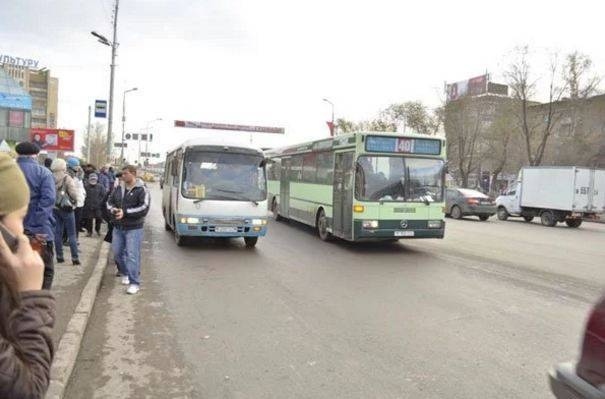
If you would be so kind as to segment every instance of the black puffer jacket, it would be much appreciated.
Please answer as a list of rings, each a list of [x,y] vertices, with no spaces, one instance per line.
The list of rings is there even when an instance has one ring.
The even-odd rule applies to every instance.
[[[104,202],[106,195],[105,188],[100,184],[98,183],[94,185],[90,184],[86,184],[85,188],[86,190],[86,197],[83,210],[82,218],[99,218],[103,217],[103,212]]]
[[[144,223],[144,219],[148,212],[150,207],[150,194],[142,179],[137,179],[135,186],[131,190],[127,190],[124,183],[121,183],[111,194],[107,202],[107,208],[110,212],[114,209],[122,209],[124,214],[123,218],[119,220],[112,219],[112,224],[117,228],[125,230],[130,230],[142,228]]]

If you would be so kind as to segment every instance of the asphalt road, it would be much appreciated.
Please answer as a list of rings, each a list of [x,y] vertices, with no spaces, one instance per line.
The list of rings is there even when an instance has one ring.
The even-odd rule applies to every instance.
[[[162,225],[159,190],[154,190],[153,207],[146,226],[141,291],[137,297],[126,296],[112,268],[108,268],[66,398],[421,398],[551,398],[545,373],[555,363],[576,357],[587,312],[605,287],[605,225],[587,224],[576,230],[565,227],[547,228],[536,223],[464,220],[448,220],[445,240],[416,240],[384,245],[321,242],[308,227],[292,222],[270,222],[269,233],[253,251],[245,248],[242,240],[206,242],[179,249]]]

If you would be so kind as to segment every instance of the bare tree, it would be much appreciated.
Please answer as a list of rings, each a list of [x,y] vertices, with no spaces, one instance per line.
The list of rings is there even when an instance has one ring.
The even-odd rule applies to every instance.
[[[551,57],[548,73],[548,103],[539,105],[532,100],[536,95],[537,81],[533,77],[529,60],[529,48],[525,46],[517,49],[516,58],[505,73],[508,83],[511,88],[513,96],[518,102],[517,117],[521,135],[523,136],[527,160],[530,166],[540,165],[543,160],[546,147],[560,116],[556,104],[561,98],[567,85],[558,85],[557,80],[560,68],[557,55]]]
[[[107,155],[105,125],[98,122],[94,125],[92,133],[90,139],[90,158],[88,162],[96,166],[100,165],[107,159]],[[86,143],[81,149],[82,153],[87,155],[88,149]],[[88,137],[87,140],[88,143]]]
[[[447,139],[447,147],[448,155],[459,175],[461,185],[467,188],[470,174],[477,171],[480,159],[480,142],[487,125],[487,116],[489,109],[489,103],[480,98],[466,97],[447,103],[444,110],[444,125]]]
[[[562,74],[562,78],[567,84],[569,98],[562,105],[563,116],[558,131],[560,136],[556,148],[557,159],[559,163],[573,165],[585,165],[590,163],[590,157],[594,155],[599,147],[599,135],[589,123],[590,119],[589,110],[591,102],[589,98],[597,93],[601,81],[600,77],[592,72],[592,62],[590,58],[576,51],[567,55]]]
[[[503,171],[508,168],[512,169],[516,169],[518,165],[512,165],[514,161],[511,155],[511,143],[514,136],[519,134],[515,131],[516,127],[514,121],[514,109],[513,102],[507,99],[494,106],[495,111],[491,122],[487,128],[485,134],[485,152],[481,155],[483,159],[488,161],[491,175],[491,181],[496,182]],[[492,193],[498,188],[493,184],[491,187]]]
[[[579,99],[585,99],[593,95],[597,92],[601,81],[600,77],[592,72],[592,60],[586,55],[585,55],[576,51],[567,55],[565,64],[563,68],[563,79],[567,84],[570,99],[574,100]]]

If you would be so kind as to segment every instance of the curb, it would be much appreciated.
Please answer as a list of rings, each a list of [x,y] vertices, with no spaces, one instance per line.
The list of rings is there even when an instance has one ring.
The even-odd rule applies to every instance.
[[[97,262],[87,283],[82,292],[81,297],[73,314],[61,339],[51,367],[51,378],[48,390],[46,395],[46,399],[62,399],[64,395],[67,384],[74,368],[81,345],[82,339],[88,323],[108,260],[110,245],[106,242],[102,242]]]

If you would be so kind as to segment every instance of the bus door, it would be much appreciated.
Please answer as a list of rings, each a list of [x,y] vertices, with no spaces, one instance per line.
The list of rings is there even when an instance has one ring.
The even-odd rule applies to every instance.
[[[179,150],[175,155],[171,163],[171,169],[172,179],[170,187],[170,206],[169,204],[170,214],[169,212],[170,217],[174,217],[174,227],[176,230],[176,215],[178,212],[178,199],[180,192],[181,183],[180,178],[182,166],[182,152]]]
[[[349,152],[339,153],[335,153],[335,162],[333,192],[333,235],[347,239],[352,239],[352,217],[353,195],[353,174],[354,152],[349,150]]]
[[[284,217],[289,217],[289,206],[290,184],[290,180],[291,158],[284,158],[281,163],[280,184],[280,192],[279,213]]]

